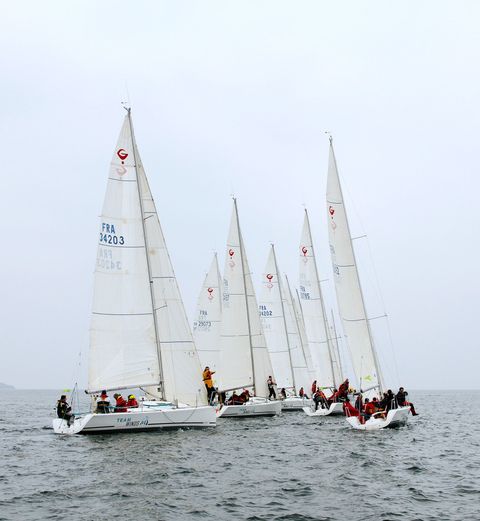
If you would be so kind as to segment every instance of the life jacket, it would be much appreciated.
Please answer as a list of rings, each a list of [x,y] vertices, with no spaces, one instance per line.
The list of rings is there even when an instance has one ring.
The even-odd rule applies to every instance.
[[[127,402],[127,407],[130,408],[136,408],[138,407],[138,403],[136,399],[129,399]]]
[[[115,412],[127,412],[127,403],[124,398],[120,396],[121,397],[116,398],[116,403]]]
[[[369,402],[364,405],[364,411],[366,414],[370,414],[370,415],[375,413],[375,405],[373,402]]]

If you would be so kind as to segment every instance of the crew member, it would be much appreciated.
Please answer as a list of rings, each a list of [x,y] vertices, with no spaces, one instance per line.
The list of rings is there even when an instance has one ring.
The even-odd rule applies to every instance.
[[[138,403],[134,395],[132,394],[128,396],[127,407],[130,408],[138,408]]]
[[[121,394],[115,392],[114,397],[116,401],[115,410],[116,413],[120,413],[127,412],[127,401],[123,398]]]
[[[407,390],[406,392],[403,387],[400,387],[398,392],[396,396],[396,399],[399,406],[410,406],[410,410],[413,416],[418,415],[415,410],[413,403],[409,402],[405,399],[408,394]]]
[[[273,396],[273,399],[276,399],[275,386],[276,385],[272,377],[273,376],[269,376],[267,380],[267,384],[269,392],[269,397],[267,398],[271,399]]]
[[[203,372],[203,381],[204,381],[207,392],[208,403],[212,402],[211,401],[211,397],[212,393],[214,393],[215,390],[213,384],[212,375],[215,374],[215,371],[210,371],[210,367],[206,366]]]
[[[68,421],[67,422],[68,427],[74,420],[74,416],[71,412],[71,408],[66,400],[66,395],[61,395],[60,399],[57,402],[57,414],[58,418]]]
[[[109,410],[110,404],[110,403],[106,390],[102,390],[100,397],[97,401],[97,406],[96,413],[109,413],[110,409]]]

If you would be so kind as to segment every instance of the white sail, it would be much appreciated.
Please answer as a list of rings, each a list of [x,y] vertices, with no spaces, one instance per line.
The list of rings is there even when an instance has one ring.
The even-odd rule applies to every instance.
[[[90,333],[89,374],[88,388],[90,392],[106,389],[117,389],[147,385],[158,385],[161,381],[159,358],[156,340],[141,210],[130,126],[128,116],[124,121],[111,162],[106,193],[100,223],[97,259],[94,277],[94,294]]]
[[[227,249],[224,274],[224,280],[221,334],[221,348],[219,368],[217,372],[217,379],[222,390],[236,389],[253,386],[257,396],[268,397],[267,379],[273,372],[261,325],[256,299],[242,236],[239,225],[236,201],[234,198],[234,204],[227,244]]]
[[[275,374],[278,387],[283,388],[295,389],[295,378],[293,372],[290,345],[290,341],[287,328],[286,309],[286,304],[281,286],[281,280],[278,273],[274,247],[272,244],[262,280],[262,291],[259,303],[259,313],[270,357]]]
[[[193,331],[195,343],[200,359],[202,367],[209,366],[211,370],[217,371],[220,353],[220,330],[222,310],[222,292],[223,286],[218,265],[217,254],[215,253],[209,270],[205,278],[197,303],[196,318],[194,322]]]
[[[383,383],[366,313],[347,216],[342,193],[332,142],[330,142],[330,147],[327,188],[327,213],[330,247],[339,311],[350,352],[353,368],[360,387],[364,389],[379,386],[383,390]]]
[[[299,294],[301,302],[306,332],[315,369],[317,385],[321,387],[337,387],[340,383],[335,381],[330,343],[326,325],[326,316],[314,251],[309,221],[306,209],[300,247],[299,269],[300,275],[299,283],[300,289]]]
[[[102,215],[95,281],[94,301],[91,331],[89,386],[90,392],[102,389],[116,389],[130,387],[149,387],[149,391],[165,399],[194,405],[206,404],[206,394],[202,384],[200,364],[193,340],[148,183],[136,146],[129,111],[125,119],[113,157]]]

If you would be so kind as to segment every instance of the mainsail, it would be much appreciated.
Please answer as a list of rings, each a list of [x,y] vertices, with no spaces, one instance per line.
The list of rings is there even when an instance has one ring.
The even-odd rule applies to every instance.
[[[217,375],[220,389],[225,391],[247,387],[253,387],[256,395],[264,397],[268,396],[267,379],[273,372],[261,325],[255,294],[238,219],[237,204],[235,198],[227,243],[224,276],[224,288],[221,333],[221,348],[219,368]]]
[[[148,387],[149,392],[163,399],[195,405],[206,404],[206,394],[201,381],[201,369],[177,283],[165,243],[155,206],[135,141],[130,111],[128,109],[112,159],[102,214],[94,284],[94,292],[89,359],[89,392],[134,387]]]
[[[330,146],[326,200],[330,247],[339,311],[350,352],[353,368],[359,384],[362,389],[378,387],[381,392],[384,387],[365,307],[347,216],[334,153],[332,140],[330,138]]]
[[[217,369],[220,353],[220,330],[222,310],[222,281],[218,265],[217,254],[215,253],[209,270],[205,278],[197,303],[197,316],[194,322],[193,331],[195,343],[200,359],[202,367],[209,366],[211,370],[217,371]]]
[[[315,369],[317,384],[321,387],[337,387],[341,382],[338,374],[335,370],[335,360],[328,332],[325,308],[315,256],[307,210],[305,215],[300,247],[299,269],[300,277],[299,281],[301,302],[306,331]]]

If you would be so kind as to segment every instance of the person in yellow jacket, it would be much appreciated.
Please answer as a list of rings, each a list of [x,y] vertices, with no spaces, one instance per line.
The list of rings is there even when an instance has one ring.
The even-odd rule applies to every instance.
[[[213,394],[215,390],[213,384],[212,375],[215,374],[215,371],[210,371],[210,368],[207,366],[203,372],[203,380],[205,384],[207,392],[208,402],[209,403],[210,403],[212,392]]]

